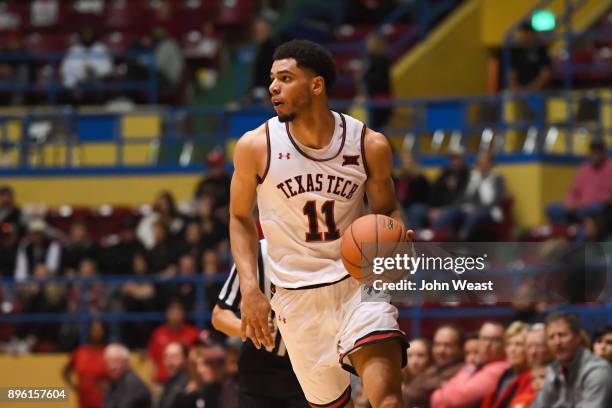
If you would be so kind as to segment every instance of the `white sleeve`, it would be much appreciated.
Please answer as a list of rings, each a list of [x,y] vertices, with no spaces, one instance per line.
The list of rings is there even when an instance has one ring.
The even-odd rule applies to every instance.
[[[28,277],[28,262],[25,251],[25,247],[22,243],[18,248],[17,256],[15,272],[15,279],[18,281],[25,281]]]
[[[50,245],[46,258],[46,266],[48,270],[51,274],[56,274],[58,270],[60,265],[61,255],[61,247],[57,241],[53,241]]]
[[[92,67],[96,73],[97,76],[102,77],[108,76],[112,72],[113,64],[112,59],[108,52],[107,48],[103,44],[99,44],[94,46],[92,50],[93,56],[92,54],[91,58],[93,62]]]
[[[82,67],[82,61],[73,57],[70,50],[66,55],[62,61],[60,69],[63,85],[69,88],[75,86],[79,79],[81,75]]]

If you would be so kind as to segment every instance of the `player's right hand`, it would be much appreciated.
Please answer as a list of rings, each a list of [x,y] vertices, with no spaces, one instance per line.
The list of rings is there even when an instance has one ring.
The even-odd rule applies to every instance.
[[[271,308],[269,301],[260,290],[256,288],[242,295],[241,308],[241,336],[243,342],[250,338],[257,349],[261,349],[262,345],[266,347],[274,347],[274,342],[269,323]]]

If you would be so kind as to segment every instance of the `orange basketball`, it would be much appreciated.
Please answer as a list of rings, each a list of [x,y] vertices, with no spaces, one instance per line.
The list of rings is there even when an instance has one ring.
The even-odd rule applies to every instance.
[[[343,234],[341,242],[341,252],[343,264],[349,273],[356,279],[361,281],[372,273],[371,268],[374,258],[380,256],[384,257],[393,255],[398,244],[403,241],[406,233],[404,226],[392,218],[378,214],[368,214],[357,219],[351,225]],[[382,244],[396,244],[394,245],[385,245],[383,250]]]

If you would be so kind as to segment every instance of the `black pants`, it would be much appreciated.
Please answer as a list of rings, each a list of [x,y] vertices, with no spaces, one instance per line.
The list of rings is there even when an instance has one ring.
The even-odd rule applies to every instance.
[[[289,398],[276,398],[247,393],[241,391],[239,394],[239,407],[242,408],[308,408],[309,406],[304,397],[300,395]]]

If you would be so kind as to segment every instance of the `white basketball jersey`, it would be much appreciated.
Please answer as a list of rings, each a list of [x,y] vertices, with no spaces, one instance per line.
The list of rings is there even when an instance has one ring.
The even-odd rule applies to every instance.
[[[258,180],[257,197],[260,221],[264,235],[268,242],[268,255],[265,270],[270,273],[270,279],[275,285],[285,288],[301,288],[335,282],[347,276],[347,272],[342,264],[340,250],[340,237],[355,219],[362,215],[364,210],[363,198],[367,176],[367,165],[364,160],[363,139],[366,127],[363,123],[349,116],[332,112],[335,119],[335,129],[330,143],[322,149],[313,149],[302,145],[291,134],[288,123],[281,123],[276,116],[266,122],[266,133],[268,140],[268,166],[265,174]]]

